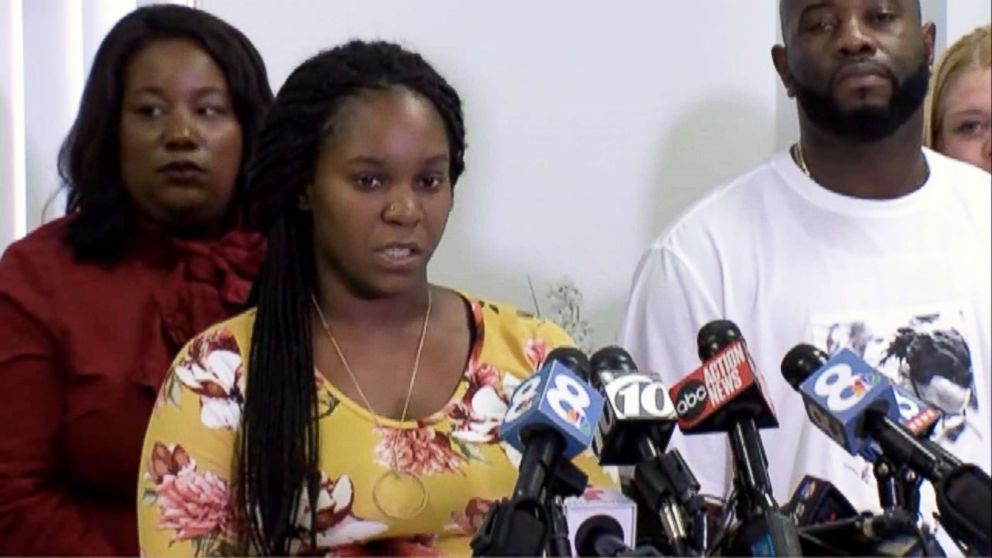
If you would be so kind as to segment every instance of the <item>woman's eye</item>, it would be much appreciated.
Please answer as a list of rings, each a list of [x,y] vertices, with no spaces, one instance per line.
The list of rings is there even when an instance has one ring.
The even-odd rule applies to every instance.
[[[368,174],[364,175],[358,175],[353,178],[354,183],[362,190],[372,190],[381,187],[384,181],[382,177],[378,175]]]
[[[433,174],[424,176],[420,179],[420,183],[422,187],[427,189],[434,190],[439,188],[445,184],[445,179],[442,175],[438,174]]]
[[[958,125],[955,129],[955,133],[962,135],[972,135],[977,133],[981,131],[982,127],[981,123],[977,121],[967,121]]]
[[[134,112],[142,116],[152,118],[160,116],[165,113],[162,107],[155,105],[140,105],[134,108]]]
[[[210,117],[214,116],[223,115],[227,113],[226,109],[224,107],[213,105],[209,105],[200,108],[199,110],[200,114]]]

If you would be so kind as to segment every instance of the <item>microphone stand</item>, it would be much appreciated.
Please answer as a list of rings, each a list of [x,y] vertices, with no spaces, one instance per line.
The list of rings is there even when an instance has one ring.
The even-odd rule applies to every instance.
[[[560,459],[557,452],[549,459],[536,459],[539,464],[531,465],[531,460],[526,452],[521,462],[521,469],[551,463],[545,474],[535,483],[515,492],[511,498],[495,506],[490,510],[470,544],[474,556],[538,556],[545,552],[550,557],[572,557],[567,520],[562,503],[564,497],[581,495],[587,483],[588,476],[570,461]]]
[[[731,553],[738,555],[750,555],[768,553],[776,556],[801,554],[801,546],[797,527],[791,519],[781,512],[772,495],[771,483],[767,468],[767,458],[764,452],[755,419],[747,415],[739,416],[731,425],[729,436],[735,472],[734,481],[739,496],[736,511],[739,523],[730,544]]]
[[[570,496],[580,496],[584,491],[588,481],[588,476],[570,461],[558,460],[544,495],[545,505],[550,518],[549,534],[546,546],[546,554],[550,557],[572,557],[572,550],[569,538],[569,530],[563,504],[563,499]]]
[[[891,462],[883,457],[879,457],[876,461],[873,467],[873,472],[876,480],[878,493],[879,503],[883,510],[899,508],[902,508],[903,491],[894,474]]]
[[[651,510],[658,515],[669,543],[671,553],[677,556],[702,555],[706,553],[706,511],[704,502],[698,493],[700,486],[677,450],[672,450],[667,453],[642,462],[635,467],[634,484],[643,499]],[[687,529],[683,511],[693,520],[692,526]],[[689,540],[690,530],[692,535],[691,544]]]

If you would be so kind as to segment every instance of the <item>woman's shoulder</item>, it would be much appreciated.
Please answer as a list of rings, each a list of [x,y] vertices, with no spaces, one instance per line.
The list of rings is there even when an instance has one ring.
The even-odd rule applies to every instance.
[[[0,260],[0,268],[7,269],[13,266],[20,266],[25,264],[44,265],[49,262],[64,261],[71,261],[72,251],[64,239],[71,216],[65,216],[40,226],[22,238],[10,244],[3,253],[3,257]]]
[[[574,342],[564,330],[552,321],[537,316],[510,304],[492,301],[461,292],[461,294],[471,305],[476,324],[477,333],[481,338],[481,347],[478,347],[478,360],[524,376],[533,373],[552,349],[563,346],[574,346]]]
[[[251,308],[213,325],[193,337],[180,352],[177,358],[177,363],[187,360],[201,360],[211,353],[220,350],[236,354],[242,360],[247,358],[250,349],[252,328],[254,323],[256,312],[256,308]]]
[[[63,240],[69,217],[64,217],[41,226],[22,238],[10,244],[0,258],[0,291],[29,307],[47,307],[60,284],[71,279],[66,277],[68,268],[73,265],[72,253],[69,247]]]
[[[489,327],[496,327],[509,333],[518,332],[525,335],[541,334],[556,337],[563,337],[569,342],[567,334],[555,323],[513,305],[475,296],[464,292],[459,293],[468,301],[477,317],[481,316]]]

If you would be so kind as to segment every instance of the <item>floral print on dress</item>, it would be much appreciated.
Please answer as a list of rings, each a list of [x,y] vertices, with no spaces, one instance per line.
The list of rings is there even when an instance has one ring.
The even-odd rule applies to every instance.
[[[490,364],[480,364],[472,362],[466,377],[468,384],[464,396],[453,404],[448,412],[452,425],[451,436],[460,441],[468,443],[485,444],[499,442],[498,430],[508,405],[508,400],[500,372]]]
[[[454,398],[431,415],[395,428],[380,428],[345,402],[326,378],[315,369],[315,416],[323,444],[319,459],[321,473],[312,516],[308,497],[298,506],[287,553],[332,556],[420,556],[468,554],[467,540],[476,532],[493,506],[509,495],[517,475],[520,454],[499,439],[499,429],[512,391],[545,360],[549,349],[569,341],[553,324],[521,319],[509,308],[472,301],[476,335]],[[249,365],[246,344],[251,335],[252,314],[248,313],[194,339],[177,359],[152,416],[144,452],[138,519],[142,550],[150,555],[246,555],[250,550],[242,517],[234,503],[236,462],[241,431],[231,426],[240,422]],[[420,475],[429,493],[430,503],[422,515],[411,521],[390,521],[376,513],[369,483],[395,463],[401,472]],[[592,461],[583,456],[582,466],[594,478]]]
[[[453,450],[450,438],[429,426],[421,426],[413,429],[401,429],[386,427],[375,427],[374,431],[380,436],[379,443],[375,446],[374,455],[376,463],[387,469],[395,468],[399,471],[417,476],[461,472],[461,466],[467,461],[465,456]]]
[[[198,337],[192,342],[182,360],[176,363],[174,371],[163,390],[166,394],[170,394],[175,390],[174,382],[178,380],[191,391],[199,395],[201,407],[200,419],[203,424],[209,428],[223,428],[236,429],[240,423],[244,389],[243,363],[237,342],[233,335],[225,328]],[[178,406],[178,400],[173,403]]]
[[[527,341],[525,345],[525,353],[528,361],[534,371],[537,371],[544,363],[550,351],[546,341],[538,338],[534,338]]]
[[[520,453],[500,440],[499,429],[508,407],[509,398],[521,380],[511,373],[501,373],[494,365],[480,361],[479,349],[482,344],[477,344],[470,355],[468,367],[463,380],[467,384],[463,396],[414,429],[374,428],[381,438],[375,449],[376,462],[386,468],[395,467],[401,471],[417,475],[462,472],[462,466],[470,460],[488,462],[478,446],[484,444],[499,444],[514,465],[519,465]],[[538,370],[550,352],[546,340],[532,337],[524,343],[523,351],[532,370]],[[483,336],[482,305],[476,302],[471,305],[479,337]],[[450,432],[443,433],[431,425],[445,418],[450,420]]]
[[[144,504],[156,506],[159,514],[158,528],[172,531],[171,542],[191,541],[196,556],[237,553],[227,541],[233,535],[234,523],[231,513],[231,495],[227,481],[210,471],[198,473],[196,463],[180,445],[166,445],[156,441],[148,463],[145,478],[153,483],[154,488],[146,488],[142,500]]]
[[[387,531],[388,526],[380,522],[367,520],[356,516],[351,512],[354,501],[354,489],[352,481],[347,474],[335,479],[330,479],[322,470],[316,505],[316,525],[312,524],[310,503],[309,498],[301,497],[297,517],[297,524],[299,531],[296,539],[291,543],[290,550],[291,554],[301,554],[312,555],[318,552],[325,554],[336,554],[335,549],[344,551],[346,546],[367,541]],[[317,549],[310,548],[309,533],[312,525],[315,529]]]
[[[517,377],[508,373],[502,373],[492,364],[480,362],[478,352],[473,350],[465,378],[467,388],[462,398],[450,407],[448,414],[452,424],[451,437],[461,442],[480,444],[499,443],[499,428],[508,406],[509,398],[516,386],[520,383]],[[537,370],[544,361],[548,353],[547,343],[541,339],[530,339],[525,343],[524,351],[532,370]],[[481,305],[473,303],[473,310],[481,337],[482,333]]]

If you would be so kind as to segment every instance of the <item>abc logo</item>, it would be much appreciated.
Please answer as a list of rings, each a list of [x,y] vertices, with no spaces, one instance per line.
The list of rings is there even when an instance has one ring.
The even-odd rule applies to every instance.
[[[690,420],[694,419],[700,415],[706,406],[707,392],[705,386],[701,381],[695,380],[690,380],[683,385],[676,397],[676,413],[681,419]]]

